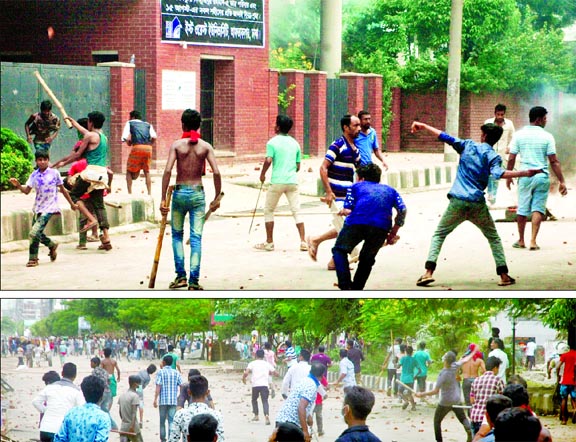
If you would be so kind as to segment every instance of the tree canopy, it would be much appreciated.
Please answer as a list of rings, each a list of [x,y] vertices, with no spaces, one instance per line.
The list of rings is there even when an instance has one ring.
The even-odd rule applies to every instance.
[[[268,298],[258,299],[242,298],[220,299],[130,299],[80,299],[66,302],[68,309],[56,312],[33,326],[32,333],[41,336],[77,334],[77,317],[84,316],[92,325],[92,332],[131,335],[139,332],[177,336],[214,330],[220,339],[228,339],[237,335],[249,335],[254,330],[277,345],[276,339],[291,337],[303,347],[314,348],[343,332],[363,338],[369,345],[386,346],[396,337],[426,340],[431,350],[461,349],[468,343],[482,339],[482,327],[499,312],[504,311],[511,318],[529,315],[539,319],[566,337],[571,327],[576,327],[576,300],[570,298],[548,299],[491,299],[481,303],[475,298],[437,299],[389,298],[354,299],[346,298]],[[230,322],[213,327],[210,322],[211,313],[225,313],[234,316]]]

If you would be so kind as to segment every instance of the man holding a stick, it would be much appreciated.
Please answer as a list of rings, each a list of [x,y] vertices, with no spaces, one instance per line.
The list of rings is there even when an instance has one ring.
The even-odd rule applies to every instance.
[[[33,143],[36,151],[41,150],[47,152],[50,150],[51,144],[58,134],[59,132],[61,123],[59,118],[52,112],[52,101],[46,100],[41,102],[40,107],[40,112],[30,115],[25,124],[25,132],[29,143]],[[34,135],[34,139],[32,139],[32,135]]]
[[[190,137],[176,140],[170,148],[168,157],[162,180],[162,198],[160,210],[164,216],[171,210],[166,203],[166,197],[173,167],[176,162],[177,170],[176,182],[172,197],[172,215],[171,219],[172,235],[172,245],[177,278],[169,286],[170,290],[188,286],[188,290],[200,290],[204,289],[199,284],[202,234],[205,218],[205,196],[202,181],[202,172],[206,159],[212,169],[215,189],[215,198],[210,204],[210,211],[215,211],[220,205],[218,197],[221,192],[221,176],[216,161],[213,146],[201,139],[198,132],[201,122],[201,114],[195,110],[188,109],[183,112],[181,119],[183,131],[189,133]],[[187,213],[189,214],[190,232],[190,273],[188,281],[186,276],[183,241],[184,221]]]
[[[92,203],[96,214],[97,222],[92,215],[87,215],[90,221],[83,229],[88,230],[99,223],[101,232],[100,238],[101,244],[97,249],[109,251],[112,247],[108,234],[109,226],[106,210],[104,204],[104,191],[107,187],[108,175],[107,169],[109,145],[107,137],[102,130],[105,119],[104,115],[98,111],[88,113],[88,129],[83,128],[73,119],[69,117],[65,118],[79,131],[85,135],[78,149],[54,164],[52,168],[56,169],[85,157],[88,165],[86,169],[80,173],[69,194],[82,211],[85,206],[80,198],[86,193],[90,193]]]

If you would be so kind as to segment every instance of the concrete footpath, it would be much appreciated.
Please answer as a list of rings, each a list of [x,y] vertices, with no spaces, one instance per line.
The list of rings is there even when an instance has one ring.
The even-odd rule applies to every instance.
[[[115,173],[111,192],[105,199],[112,234],[147,230],[154,227],[160,220],[159,206],[161,195],[162,170],[153,170],[152,175],[152,197],[147,195],[143,176],[134,182],[132,196],[127,193],[125,174]],[[457,163],[444,163],[442,154],[416,153],[386,153],[385,157],[390,169],[384,174],[382,182],[401,190],[421,190],[448,187],[454,179]],[[32,215],[33,195],[25,195],[17,190],[1,192],[1,253],[28,249],[28,233],[32,223]],[[245,187],[260,189],[259,178],[262,162],[256,162],[219,166],[223,179],[223,189],[225,197],[217,214],[221,216],[233,215],[244,212],[251,214],[254,209],[255,200],[246,197]],[[61,216],[52,218],[45,233],[60,243],[77,241],[78,229],[77,212],[72,211],[62,195],[59,195],[62,212]],[[319,169],[322,159],[317,157],[303,160],[299,176],[300,191],[303,203],[315,201],[324,193],[319,178]],[[209,172],[204,181],[208,201],[214,196],[212,176]],[[264,199],[261,199],[257,215],[261,215]],[[176,172],[174,167],[172,181],[174,183]],[[271,171],[268,171],[266,178],[270,179]]]
[[[417,296],[438,296],[426,292],[445,291],[494,291],[493,296],[526,296],[526,290],[554,291],[553,296],[571,296],[576,284],[576,192],[570,181],[568,197],[550,194],[548,207],[559,221],[543,223],[538,237],[539,251],[512,248],[518,237],[516,222],[497,222],[497,228],[502,241],[511,275],[518,281],[513,287],[499,287],[489,245],[479,230],[470,223],[464,223],[449,236],[443,246],[435,276],[436,282],[427,287],[416,287],[416,280],[423,273],[431,238],[448,203],[446,196],[449,183],[399,189],[408,208],[407,224],[399,231],[400,241],[392,247],[384,247],[379,254],[366,288],[381,296],[398,296],[397,291],[412,291]],[[201,283],[214,296],[230,296],[226,291],[240,291],[244,297],[251,291],[267,291],[265,296],[283,296],[278,291],[335,291],[336,274],[326,270],[334,241],[327,241],[318,248],[318,262],[313,262],[306,252],[300,251],[297,233],[285,199],[281,199],[275,218],[274,252],[257,251],[253,246],[266,238],[262,210],[265,200],[265,190],[259,195],[259,164],[245,164],[232,167],[222,166],[225,196],[220,209],[206,223],[203,235]],[[3,248],[13,251],[1,255],[0,289],[4,291],[39,290],[93,291],[101,297],[105,290],[118,297],[127,290],[149,296],[147,289],[159,233],[157,222],[160,178],[155,176],[153,198],[142,197],[143,181],[135,182],[135,196],[129,197],[123,193],[123,177],[116,177],[112,198],[133,198],[138,201],[148,200],[154,208],[153,221],[120,225],[111,229],[112,251],[97,251],[98,243],[88,243],[88,250],[76,250],[78,233],[71,233],[54,237],[60,244],[57,261],[50,263],[45,246],[41,246],[39,267],[26,268],[28,239],[1,243]],[[305,160],[301,173],[301,204],[306,233],[313,236],[332,228],[330,210],[319,200],[316,190],[320,159]],[[164,237],[155,289],[164,296],[186,296],[166,289],[175,276],[169,227]],[[413,167],[413,156],[387,155],[392,170],[385,176],[413,176],[436,167],[443,168],[441,153],[427,158],[430,164]],[[2,199],[13,197],[29,213],[33,197],[8,192]],[[211,176],[207,176],[204,182],[208,201],[213,198],[214,192]],[[495,221],[504,218],[504,208],[495,208],[490,211]],[[505,185],[500,185],[501,201],[506,203]],[[252,213],[258,199],[258,209],[252,226]],[[3,214],[7,206],[3,199]]]

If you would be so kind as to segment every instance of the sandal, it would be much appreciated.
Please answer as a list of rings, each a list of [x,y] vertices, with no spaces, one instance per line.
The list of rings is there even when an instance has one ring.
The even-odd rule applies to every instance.
[[[317,261],[317,246],[315,246],[312,242],[310,237],[307,237],[306,240],[308,251],[308,253],[310,257],[313,261]]]
[[[191,283],[188,285],[188,289],[189,291],[204,290],[204,288],[200,285],[197,283]]]
[[[107,251],[112,249],[112,245],[111,245],[110,241],[106,242],[102,242],[102,243],[98,248],[98,250],[103,250]]]
[[[56,260],[57,256],[57,252],[58,244],[56,243],[51,247],[49,248],[49,252],[48,257],[49,255],[50,259],[52,262]]]
[[[183,277],[177,277],[174,281],[169,284],[169,289],[174,289],[186,287],[188,285],[186,277],[185,276]]]
[[[26,267],[35,267],[39,265],[39,260],[37,259],[30,259],[26,265]]]
[[[260,243],[255,245],[254,248],[258,250],[273,251],[274,251],[274,243],[270,243],[264,242],[265,243]]]
[[[87,246],[84,244],[80,244],[76,246],[76,249],[79,250],[88,250]]]
[[[418,280],[416,284],[418,286],[427,286],[431,283],[435,281],[435,279],[431,277],[428,277],[424,275],[422,275]]]
[[[94,236],[87,236],[87,242],[96,242],[100,241],[100,239]]]
[[[79,233],[83,233],[86,232],[94,227],[98,225],[98,221],[93,221],[93,222],[85,224],[79,231]]]
[[[503,281],[501,280],[498,284],[498,286],[507,286],[515,284],[516,280],[514,278],[510,277],[509,276],[509,280]]]

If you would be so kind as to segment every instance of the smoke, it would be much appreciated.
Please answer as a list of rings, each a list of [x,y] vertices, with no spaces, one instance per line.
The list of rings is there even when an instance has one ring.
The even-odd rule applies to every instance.
[[[529,100],[521,102],[522,116],[528,125],[528,110],[534,106],[543,106],[548,110],[546,130],[555,136],[557,157],[561,164],[563,174],[566,181],[572,181],[576,180],[576,94],[561,93],[556,90],[548,89],[534,95]],[[551,171],[551,180],[555,182],[555,174]]]

